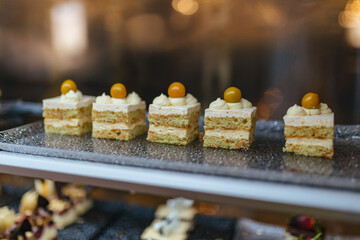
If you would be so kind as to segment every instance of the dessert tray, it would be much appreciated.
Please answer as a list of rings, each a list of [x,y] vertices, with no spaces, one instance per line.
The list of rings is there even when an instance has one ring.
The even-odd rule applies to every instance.
[[[246,151],[206,148],[202,147],[202,140],[197,140],[186,146],[178,146],[146,142],[146,134],[129,141],[121,141],[91,138],[91,133],[80,136],[73,136],[45,134],[42,120],[37,122],[0,132],[0,149],[5,151],[50,157],[57,157],[94,162],[112,165],[121,165],[164,170],[185,172],[208,175],[259,180],[329,188],[344,189],[355,191],[360,191],[360,125],[336,125],[335,130],[334,148],[335,152],[334,157],[329,159],[299,156],[281,152],[284,145],[283,121],[257,121],[255,140],[250,150]]]

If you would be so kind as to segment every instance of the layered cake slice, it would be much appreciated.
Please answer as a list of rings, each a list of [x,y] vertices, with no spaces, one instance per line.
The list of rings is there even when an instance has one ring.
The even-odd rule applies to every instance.
[[[319,157],[332,158],[334,152],[333,148],[334,128],[334,114],[326,103],[320,103],[319,95],[314,93],[307,93],[302,100],[302,106],[295,105],[289,108],[286,115],[284,116],[285,128],[285,135],[286,141],[285,146],[283,149],[284,152],[292,152],[301,155]]]
[[[45,133],[65,134],[72,135],[80,135],[85,133],[91,131],[92,124],[91,117],[92,104],[96,98],[92,96],[83,96],[80,90],[78,90],[76,85],[74,81],[70,80],[65,80],[61,86],[61,96],[43,100],[43,113],[45,129]]]
[[[243,98],[239,89],[235,87],[229,87],[224,93],[224,100],[219,98],[210,104],[209,108],[205,110],[204,142],[203,143],[204,147],[209,147],[231,149],[249,149],[254,139],[256,120],[256,107],[253,107],[249,101]]]
[[[124,85],[119,83],[113,85],[110,91],[111,96],[104,94],[96,98],[96,102],[93,104],[92,115],[93,126],[92,137],[99,138],[104,138],[122,140],[129,140],[147,132],[146,121],[146,113],[145,115],[146,104],[141,99],[137,93],[133,92],[126,96],[126,89]]]
[[[155,98],[149,108],[149,115],[148,115],[150,126],[148,132],[147,140],[150,142],[155,142],[180,145],[187,145],[198,137],[199,133],[199,128],[198,124],[200,115],[200,103],[198,103],[197,99],[190,94],[185,95],[185,89],[184,85],[178,82],[173,82],[168,89],[169,98],[163,94]]]

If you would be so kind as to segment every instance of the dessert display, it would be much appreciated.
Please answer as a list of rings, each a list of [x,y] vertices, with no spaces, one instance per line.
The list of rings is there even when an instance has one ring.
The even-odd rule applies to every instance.
[[[155,219],[150,226],[146,228],[141,236],[141,239],[148,240],[148,239],[155,240],[163,240],[167,239],[172,240],[184,240],[188,238],[188,232],[192,229],[193,225],[193,220],[197,210],[193,206],[193,200],[182,198],[177,198],[168,200],[166,205],[159,206],[155,213]]]
[[[147,132],[145,111],[146,105],[141,99],[137,93],[133,92],[127,95],[126,89],[124,85],[120,83],[116,83],[111,88],[110,93],[111,97],[104,93],[100,96],[97,97],[95,103],[93,103],[92,116],[93,126],[92,133],[92,137],[99,138],[104,138],[122,140],[129,140]]]
[[[288,240],[321,240],[325,239],[325,233],[324,229],[320,223],[315,219],[311,217],[304,215],[298,215],[293,217],[292,217],[288,225],[288,227],[285,234],[285,239]]]
[[[295,105],[289,108],[286,115],[284,117],[285,127],[284,131],[286,140],[285,146],[283,149],[284,152],[291,152],[300,155],[319,157],[332,158],[334,151],[333,147],[334,129],[334,114],[326,103],[321,103],[319,95],[314,93],[307,93],[302,99],[302,106]]]
[[[61,88],[61,96],[43,100],[43,113],[45,129],[46,133],[62,134],[75,135],[81,135],[87,132],[91,131],[92,126],[91,115],[92,104],[96,97],[83,95],[80,90],[78,90],[76,85],[74,81],[71,80],[67,80],[62,83]]]
[[[159,219],[164,219],[168,216],[173,212],[178,212],[178,217],[183,221],[192,221],[194,218],[197,212],[196,208],[194,207],[193,206],[194,201],[189,199],[181,198],[174,198],[176,199],[171,199],[167,200],[167,203],[158,207],[155,213],[155,217]]]
[[[155,98],[149,108],[149,113],[148,117],[150,125],[149,127],[147,139],[150,142],[154,142],[171,144],[182,145],[187,145],[198,137],[199,133],[200,104],[195,97],[190,94],[186,94],[186,91],[184,85],[178,82],[174,82],[169,86],[168,91],[169,98],[163,94]]]
[[[224,93],[224,100],[219,98],[212,102],[209,107],[205,111],[205,115],[204,120],[205,124],[204,128],[205,132],[203,140],[204,140],[203,147],[209,147],[231,149],[249,149],[254,139],[256,120],[256,112],[257,108],[252,106],[250,102],[242,97],[241,91],[235,87],[229,87]]]

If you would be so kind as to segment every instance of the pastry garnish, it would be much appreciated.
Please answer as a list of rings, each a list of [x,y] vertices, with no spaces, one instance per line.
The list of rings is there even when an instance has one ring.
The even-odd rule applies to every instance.
[[[127,94],[126,87],[121,83],[118,83],[114,84],[111,88],[110,93],[111,97],[115,98],[119,98],[120,99],[125,98]]]
[[[302,99],[302,103],[301,101],[302,107],[303,107],[307,109],[318,109],[320,105],[320,98],[318,94],[309,92],[311,93],[306,93]]]
[[[61,93],[65,95],[66,94],[70,91],[73,90],[75,92],[77,91],[77,87],[76,83],[72,80],[68,79],[69,80],[66,80],[62,83],[61,88]]]
[[[241,101],[242,97],[241,90],[235,87],[230,87],[226,89],[224,93],[224,100],[229,103],[237,103]]]
[[[168,93],[169,97],[174,98],[181,98],[185,96],[185,91],[186,93],[185,87],[182,83],[178,82],[173,82],[169,87],[168,89]]]

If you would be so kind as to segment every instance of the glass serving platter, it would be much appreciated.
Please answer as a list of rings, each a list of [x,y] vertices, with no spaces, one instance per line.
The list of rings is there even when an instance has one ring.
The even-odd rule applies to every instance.
[[[37,122],[0,132],[0,150],[28,154],[73,159],[111,164],[132,166],[165,170],[189,172],[199,174],[215,175],[229,177],[261,180],[321,187],[338,188],[356,191],[360,191],[360,125],[336,125],[335,130],[334,148],[335,152],[333,159],[298,156],[291,153],[283,153],[282,149],[284,145],[283,121],[268,121],[262,120],[257,122],[255,140],[250,150],[233,150],[204,148],[200,139],[193,142],[187,146],[180,146],[146,142],[146,134],[129,141],[121,141],[92,138],[90,133],[80,136],[73,136],[50,134],[45,134],[42,121]]]

